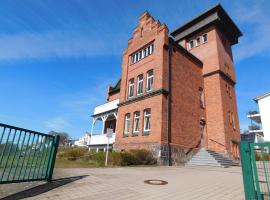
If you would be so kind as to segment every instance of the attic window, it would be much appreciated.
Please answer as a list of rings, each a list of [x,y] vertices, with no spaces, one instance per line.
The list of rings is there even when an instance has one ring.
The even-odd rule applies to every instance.
[[[203,42],[203,43],[207,42],[208,38],[207,34],[205,34],[202,36]]]
[[[196,46],[199,46],[201,42],[201,40],[199,36],[196,40]]]
[[[147,46],[147,47],[140,50],[135,53],[131,56],[131,63],[133,64],[138,62],[144,58],[152,54],[154,50],[154,44],[151,44]]]
[[[191,50],[194,46],[194,40],[191,40],[189,43],[189,47]]]

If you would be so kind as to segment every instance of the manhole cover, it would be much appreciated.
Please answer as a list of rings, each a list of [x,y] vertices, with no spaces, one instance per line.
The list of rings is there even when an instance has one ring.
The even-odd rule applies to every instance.
[[[168,184],[168,182],[163,180],[145,180],[144,183],[152,185],[164,185]]]

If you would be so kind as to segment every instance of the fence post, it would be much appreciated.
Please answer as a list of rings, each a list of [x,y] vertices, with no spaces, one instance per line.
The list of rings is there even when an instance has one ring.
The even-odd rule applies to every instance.
[[[245,195],[245,199],[247,200],[251,200],[256,199],[256,192],[254,182],[252,165],[251,158],[251,150],[249,142],[241,142],[240,145],[241,156],[242,172],[243,180]]]
[[[53,145],[52,149],[53,147],[53,151],[50,158],[49,172],[48,174],[47,181],[50,182],[52,181],[52,177],[54,169],[54,168],[56,157],[57,152],[59,144],[60,137],[59,135],[55,135],[54,138]]]

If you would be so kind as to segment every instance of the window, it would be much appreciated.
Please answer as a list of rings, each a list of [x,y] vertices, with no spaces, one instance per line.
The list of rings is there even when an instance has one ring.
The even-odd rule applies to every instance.
[[[137,89],[137,95],[139,95],[143,93],[143,75],[142,74],[138,76]]]
[[[134,93],[134,79],[130,79],[129,84],[129,90],[128,95],[129,99],[131,97],[133,97]]]
[[[153,70],[151,70],[147,72],[147,92],[152,90],[153,88],[153,78],[154,80]]]
[[[196,46],[199,46],[201,41],[200,37],[199,36],[196,40]]]
[[[227,84],[225,84],[226,90],[226,92],[229,96],[230,97],[232,98],[232,92],[231,87]]]
[[[154,45],[152,44],[146,47],[147,48],[142,49],[135,53],[131,56],[131,62],[132,64],[137,62],[148,56],[152,54],[154,50]]]
[[[205,108],[205,101],[204,92],[202,88],[200,88],[199,91],[199,96],[200,106],[203,108]]]
[[[201,37],[203,38],[203,43],[207,42],[208,38],[207,34],[205,34]]]
[[[150,109],[146,109],[144,112],[144,132],[149,132],[151,127],[150,123],[151,119],[151,110]]]
[[[232,111],[232,121],[233,129],[235,130],[236,129],[235,125],[234,114]]]
[[[189,43],[189,47],[191,50],[194,46],[194,41],[192,39]]]
[[[124,135],[127,136],[129,135],[130,125],[130,114],[129,113],[125,115],[125,124],[124,131]]]
[[[140,114],[138,111],[134,113],[134,128],[133,132],[136,133],[140,132],[139,131],[139,122]]]
[[[229,96],[232,97],[231,87],[229,85],[228,90]]]

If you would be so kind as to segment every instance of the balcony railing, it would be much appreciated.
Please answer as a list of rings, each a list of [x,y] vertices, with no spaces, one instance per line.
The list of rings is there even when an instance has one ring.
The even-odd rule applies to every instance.
[[[90,142],[86,145],[92,146],[90,145],[106,145],[108,142],[108,136],[107,138],[106,134],[101,134],[103,135],[95,135],[91,136]],[[115,135],[117,134],[113,133],[111,138],[110,136],[109,139],[109,144],[113,144],[115,141]]]

